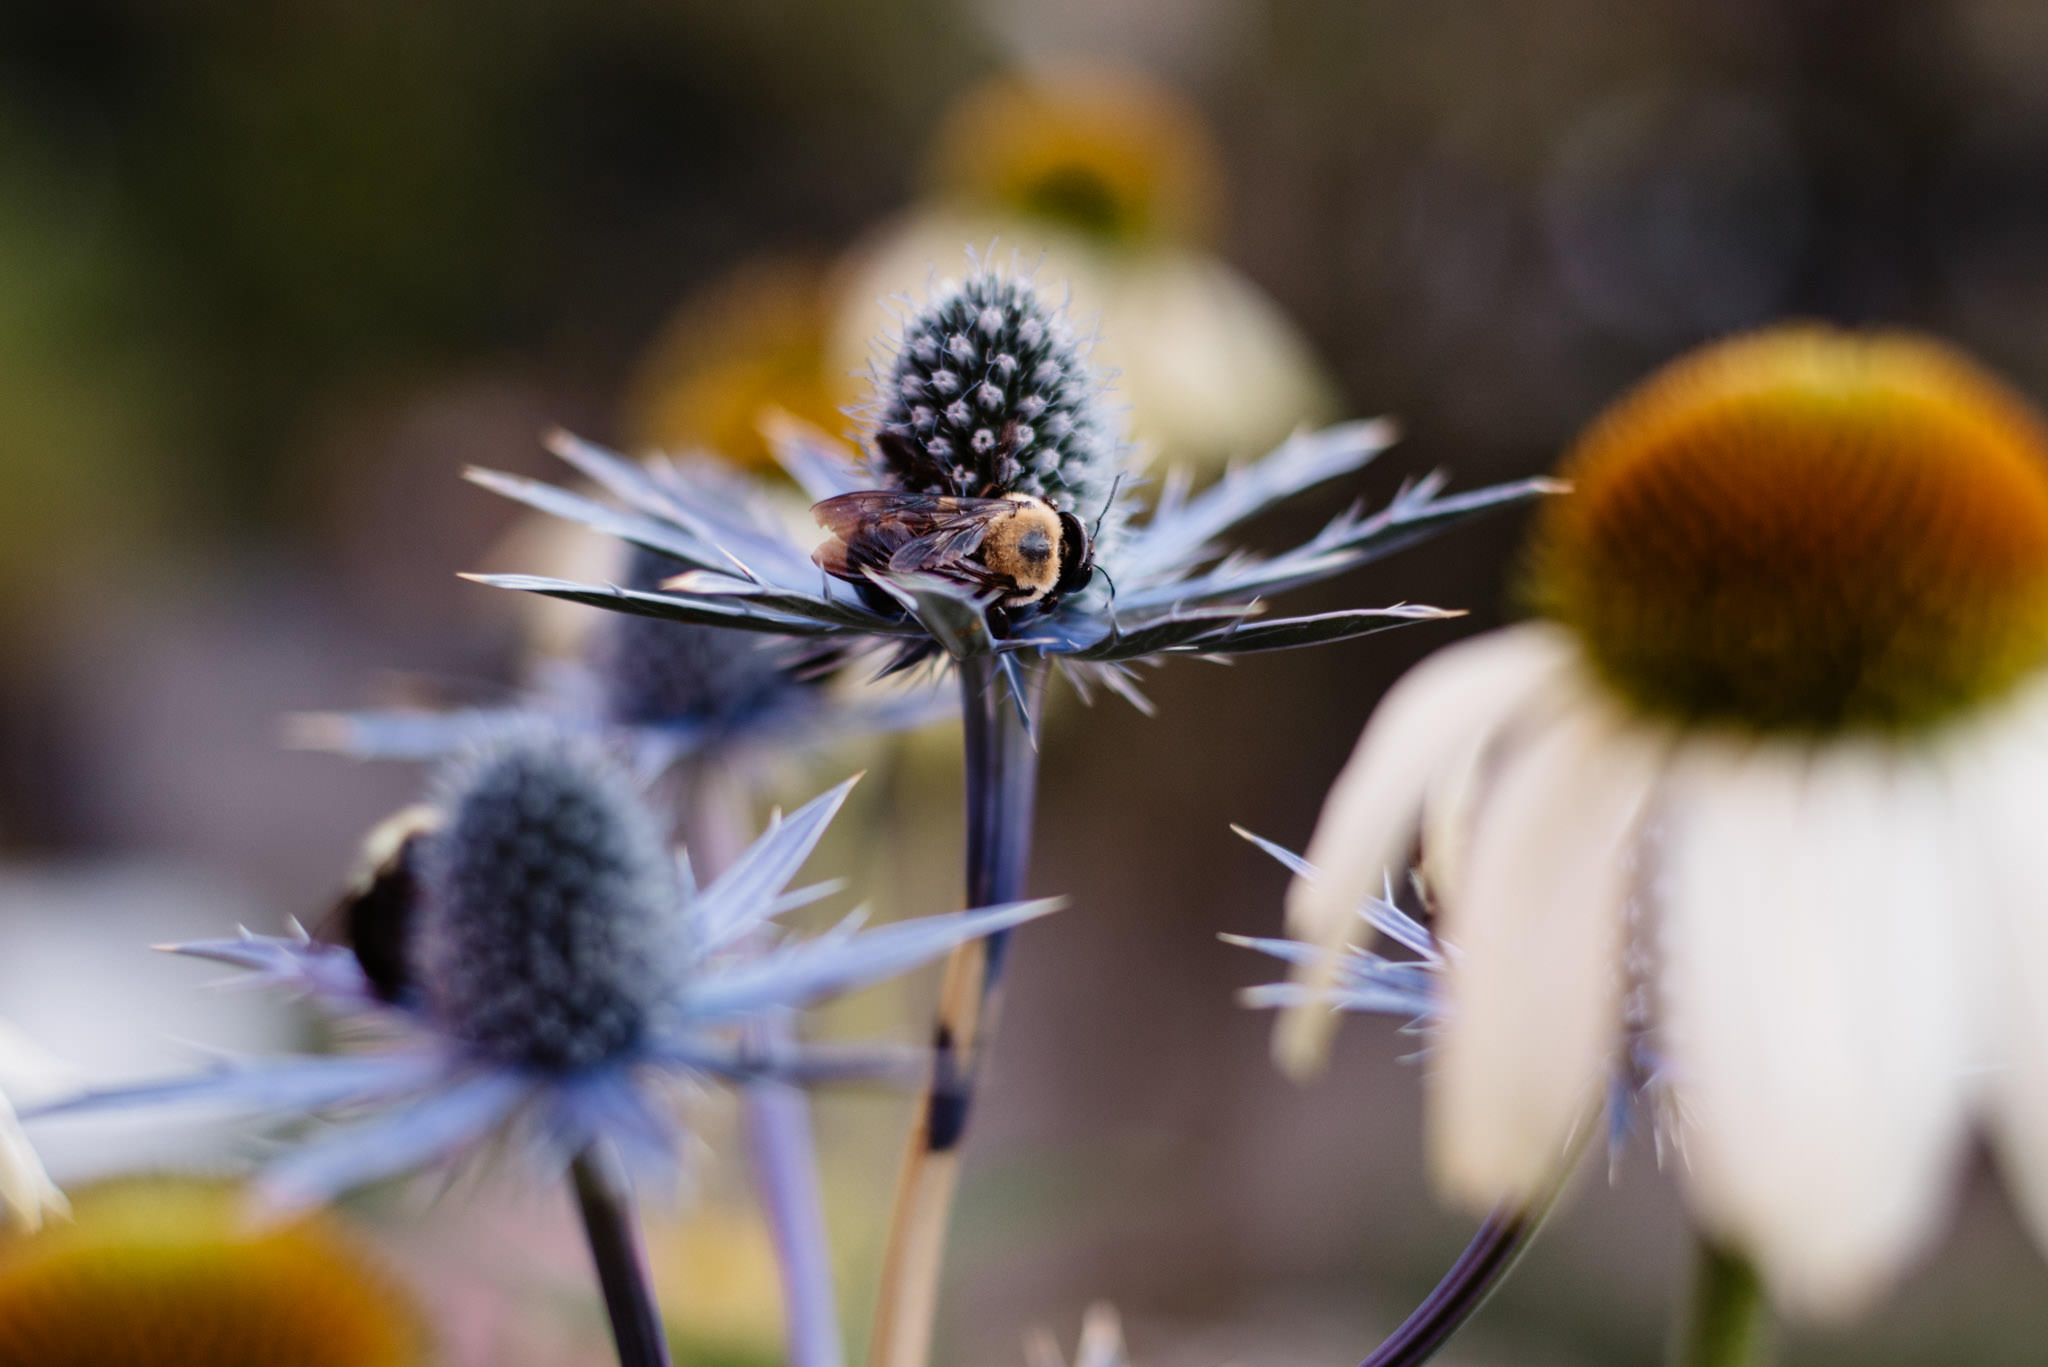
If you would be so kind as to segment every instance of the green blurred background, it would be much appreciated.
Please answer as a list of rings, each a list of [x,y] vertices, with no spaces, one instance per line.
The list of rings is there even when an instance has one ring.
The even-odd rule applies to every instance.
[[[1366,477],[1274,515],[1273,543],[1438,464],[1467,484],[1541,471],[1606,396],[1683,347],[1787,314],[1914,324],[1959,339],[2037,396],[2048,395],[2048,8],[2022,0],[1549,0],[1059,0],[1029,7],[984,0],[93,2],[15,0],[0,9],[0,974],[0,1014],[109,1067],[162,1022],[78,968],[106,954],[114,981],[157,981],[128,930],[174,900],[181,932],[315,913],[339,881],[358,833],[412,793],[415,776],[278,749],[277,715],[361,699],[383,668],[484,685],[514,678],[525,627],[514,603],[452,577],[520,544],[512,509],[456,479],[466,461],[547,473],[536,434],[556,423],[612,443],[733,436],[759,397],[832,412],[859,290],[911,289],[985,240],[1066,242],[1127,374],[1135,422],[1165,454],[1205,460],[1286,430],[1268,409],[1400,416],[1409,438]],[[947,1362],[1010,1363],[1027,1325],[1072,1331],[1087,1300],[1116,1300],[1141,1363],[1327,1364],[1355,1360],[1457,1251],[1467,1227],[1432,1203],[1423,1175],[1412,1042],[1373,1022],[1349,1028],[1329,1080],[1301,1091],[1271,1075],[1263,1022],[1229,1000],[1265,969],[1213,935],[1276,928],[1282,873],[1226,832],[1230,821],[1298,846],[1364,715],[1400,668],[1507,608],[1516,526],[1501,518],[1306,595],[1304,610],[1407,599],[1473,608],[1469,621],[1222,669],[1183,663],[1154,678],[1155,721],[1114,702],[1066,710],[1048,745],[1037,891],[1072,893],[1075,909],[1024,936],[964,1192],[944,1330]],[[1592,1170],[1526,1265],[1445,1360],[1521,1364],[1651,1361],[1685,1263],[1671,1183],[1634,1151],[1609,1183]],[[2038,1363],[2048,1334],[2044,1271],[1981,1174],[1944,1249],[1893,1303],[1857,1327],[1794,1335],[1790,1363]],[[942,147],[963,98],[992,78],[1074,68],[1064,91],[1133,87],[1166,130],[1139,161],[1193,165],[1159,219],[1117,215],[1117,183],[1046,179],[1005,200],[995,135]],[[1142,369],[1183,306],[1217,326],[1180,392]],[[865,1299],[875,1197],[845,1190],[849,1303]],[[903,823],[947,806],[945,767],[903,769],[888,792]],[[897,1112],[869,1101],[826,1125],[889,1132]],[[717,366],[738,349],[759,360],[735,379]],[[907,847],[949,862],[946,832]]]

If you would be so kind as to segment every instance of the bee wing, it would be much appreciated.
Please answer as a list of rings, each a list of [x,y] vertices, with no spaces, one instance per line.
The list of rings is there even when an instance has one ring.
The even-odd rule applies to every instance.
[[[924,535],[905,542],[891,553],[889,568],[898,572],[928,571],[945,572],[980,549],[990,525],[989,512],[977,512],[964,515]]]
[[[868,568],[921,568],[920,558],[943,553],[942,549],[965,531],[974,538],[969,550],[977,545],[988,513],[1006,506],[1001,500],[974,499],[870,489],[836,496],[812,506],[813,517],[832,537],[813,552],[813,560],[830,575],[859,582]],[[932,546],[913,557],[910,548],[932,542]]]

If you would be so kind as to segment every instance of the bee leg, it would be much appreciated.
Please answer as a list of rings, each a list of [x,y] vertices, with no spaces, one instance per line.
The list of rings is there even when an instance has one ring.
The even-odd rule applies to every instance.
[[[905,610],[902,605],[879,586],[867,579],[852,583],[864,606],[880,615],[893,618],[903,617]]]
[[[1000,604],[993,604],[986,610],[985,618],[992,637],[998,640],[1008,639],[1012,628],[1012,618],[1010,610]]]

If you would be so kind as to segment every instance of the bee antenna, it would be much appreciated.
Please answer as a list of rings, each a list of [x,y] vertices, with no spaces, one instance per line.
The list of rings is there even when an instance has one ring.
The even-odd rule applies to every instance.
[[[1099,564],[1094,567],[1094,572],[1100,575],[1107,583],[1109,588],[1108,601],[1106,608],[1110,615],[1114,630],[1114,606],[1117,590],[1113,578]]]
[[[1091,541],[1099,537],[1100,530],[1108,512],[1113,505],[1124,475],[1120,472],[1113,481],[1112,488],[1090,532]]]

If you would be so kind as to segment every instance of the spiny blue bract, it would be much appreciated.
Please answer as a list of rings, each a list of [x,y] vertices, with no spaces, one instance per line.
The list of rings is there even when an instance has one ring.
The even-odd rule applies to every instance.
[[[974,496],[1028,492],[1090,522],[1101,515],[1113,491],[1124,453],[1105,416],[1101,380],[1086,360],[1062,309],[1049,308],[1025,280],[984,268],[975,270],[963,284],[945,283],[907,321],[889,373],[876,376],[877,463],[893,485],[912,492]]]
[[[802,663],[795,643],[783,638],[764,639],[720,628],[672,622],[633,614],[616,614],[605,623],[596,658],[607,720],[627,726],[742,718],[773,704],[789,691],[816,686],[797,677]],[[623,586],[636,591],[656,591],[664,580],[690,570],[689,564],[637,545],[630,550]]]
[[[677,873],[659,826],[629,777],[588,740],[522,734],[458,764],[443,779],[438,801],[446,820],[421,851],[421,926],[413,948],[427,1005],[444,1029],[497,1061],[554,1069],[581,1067],[613,1057],[638,1042],[656,1006],[671,992],[680,958]]]

